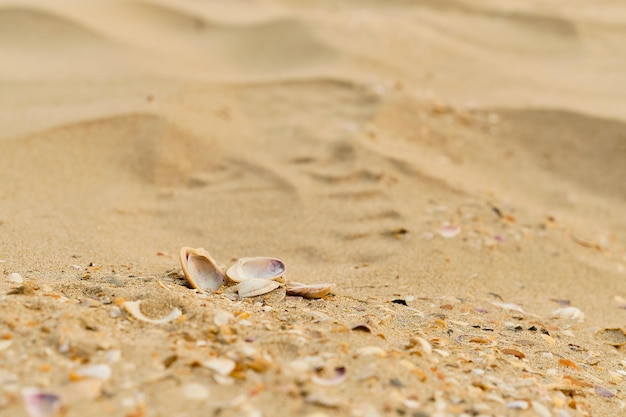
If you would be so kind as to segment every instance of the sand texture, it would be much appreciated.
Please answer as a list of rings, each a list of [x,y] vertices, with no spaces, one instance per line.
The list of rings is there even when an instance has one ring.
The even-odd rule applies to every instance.
[[[103,416],[292,416],[413,417],[484,416],[594,417],[626,415],[626,3],[616,0],[509,0],[213,0],[1,1],[0,8],[0,411],[2,417]],[[213,294],[192,290],[182,274],[178,253],[183,246],[206,248],[223,269],[245,256],[272,256],[285,261],[289,281],[335,284],[333,293],[318,300],[286,295],[284,286],[257,298],[240,298],[232,284]],[[177,313],[167,324],[142,321],[130,312],[136,300],[143,315],[155,320]]]

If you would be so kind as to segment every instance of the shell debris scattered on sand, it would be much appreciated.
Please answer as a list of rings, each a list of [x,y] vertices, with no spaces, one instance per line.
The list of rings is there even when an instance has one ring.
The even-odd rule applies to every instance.
[[[286,274],[286,265],[281,259],[269,257],[246,257],[238,259],[236,263],[230,266],[224,274],[207,250],[201,248],[183,247],[180,252],[180,261],[184,276],[191,286],[202,291],[210,290],[213,292],[230,283],[236,284],[238,295],[242,298],[260,296],[271,292],[285,285],[287,294],[312,299],[322,298],[330,293],[334,285],[327,283],[310,285],[296,282],[287,283]]]

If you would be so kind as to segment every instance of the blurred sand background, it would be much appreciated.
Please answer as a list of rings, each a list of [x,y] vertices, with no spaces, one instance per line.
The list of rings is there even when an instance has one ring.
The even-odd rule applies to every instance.
[[[7,343],[0,353],[0,414],[25,416],[20,389],[32,386],[60,393],[66,415],[225,415],[401,415],[542,415],[541,405],[553,416],[616,415],[624,412],[624,348],[607,345],[596,336],[599,328],[624,328],[626,321],[626,94],[626,4],[619,1],[430,1],[269,1],[79,1],[0,1],[0,181],[0,334]],[[336,283],[335,295],[319,301],[287,299],[263,305],[196,294],[181,281],[177,256],[180,246],[206,247],[223,266],[243,256],[274,256],[285,260],[292,280]],[[249,370],[231,386],[224,386],[189,357],[223,356],[236,343],[251,344],[273,364],[268,371]],[[145,300],[155,318],[179,306],[187,320],[159,327],[110,315],[120,298]],[[316,386],[306,372],[291,363],[304,356],[347,366],[348,379],[335,387]],[[75,367],[109,360],[114,374],[96,387],[69,377]],[[230,323],[237,337],[223,341],[211,326],[216,310],[250,314],[249,323]],[[372,375],[358,376],[362,358],[354,349],[373,345],[385,351]],[[476,332],[488,321],[495,346],[458,342],[456,334]],[[550,318],[559,305],[550,299],[568,300],[585,314],[585,321]],[[520,396],[471,372],[485,361],[491,364],[488,372],[524,391]],[[509,330],[510,321],[548,329],[554,344],[535,333],[523,337]],[[410,339],[415,335],[451,354],[411,354]],[[385,338],[350,330],[351,322],[373,321]],[[401,385],[388,382],[406,370],[401,361],[412,361],[427,377],[413,371]],[[207,387],[207,398],[184,397],[189,382]],[[502,348],[528,348],[524,359],[502,354]],[[493,306],[495,300],[522,306],[525,314]],[[589,384],[560,389],[545,385],[572,384],[565,374]],[[512,379],[536,379],[538,388],[513,384]],[[26,280],[22,287],[4,277],[15,271]],[[322,404],[312,394],[336,398],[337,404]],[[559,366],[558,358],[570,358],[578,367]],[[506,406],[521,397],[528,409]],[[174,352],[177,358],[173,366],[161,362]],[[122,354],[116,362],[104,354],[112,350]],[[608,388],[614,396],[599,395],[596,386]],[[318,327],[324,338],[302,333]],[[445,238],[445,230],[459,230],[456,236]],[[288,370],[302,370],[302,382]],[[389,301],[408,298],[407,306]]]

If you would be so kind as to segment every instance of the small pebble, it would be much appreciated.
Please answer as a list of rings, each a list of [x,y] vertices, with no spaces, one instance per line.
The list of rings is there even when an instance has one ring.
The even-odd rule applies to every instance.
[[[10,273],[7,278],[9,282],[20,284],[24,282],[24,281],[21,275],[17,273]]]

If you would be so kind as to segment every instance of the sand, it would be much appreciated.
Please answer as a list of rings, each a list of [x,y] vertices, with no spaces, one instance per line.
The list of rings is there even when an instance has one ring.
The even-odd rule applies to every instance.
[[[0,382],[1,416],[296,416],[614,416],[625,413],[626,239],[626,6],[620,1],[343,1],[55,1],[0,2]],[[215,294],[202,294],[187,286],[177,257],[182,246],[205,247],[223,268],[245,256],[273,256],[286,262],[289,279],[307,283],[334,282],[334,293],[317,301],[288,296],[280,289],[260,299],[240,299],[231,286]],[[126,303],[139,300],[146,317],[159,318],[178,308],[182,316],[166,324],[143,323],[125,310]],[[29,410],[33,391],[48,409]]]

